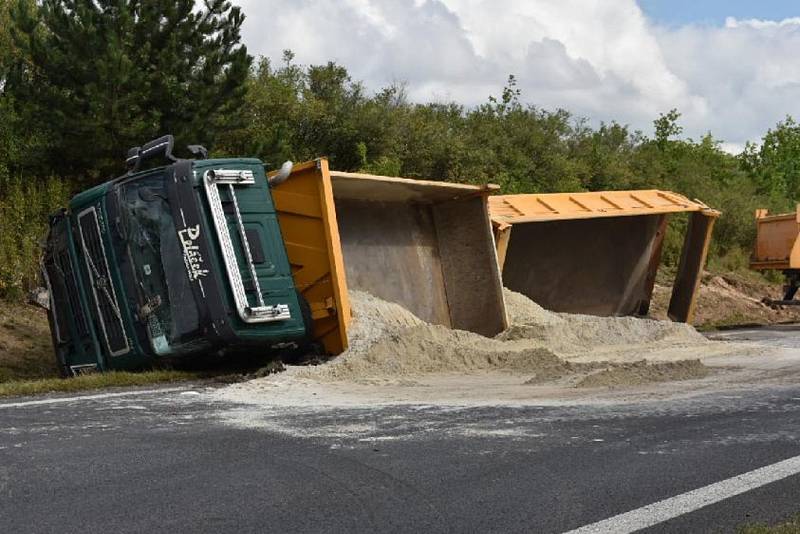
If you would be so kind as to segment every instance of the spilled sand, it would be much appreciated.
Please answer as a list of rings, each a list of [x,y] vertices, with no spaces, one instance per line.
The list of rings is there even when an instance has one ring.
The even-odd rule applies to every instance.
[[[800,356],[783,349],[708,340],[686,324],[627,317],[600,317],[552,313],[540,307],[525,296],[506,290],[505,295],[510,327],[493,339],[424,322],[402,307],[360,291],[350,291],[354,314],[350,332],[350,347],[345,353],[324,364],[312,366],[289,366],[285,372],[229,386],[215,393],[220,399],[245,404],[294,406],[368,406],[401,404],[466,405],[530,405],[631,402],[699,395],[761,383],[783,383],[800,378]]]

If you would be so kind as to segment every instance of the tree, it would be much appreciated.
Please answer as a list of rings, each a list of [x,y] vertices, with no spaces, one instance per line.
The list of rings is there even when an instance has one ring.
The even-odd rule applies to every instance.
[[[800,201],[800,127],[791,116],[787,116],[784,120],[780,122],[764,136],[760,148],[754,144],[748,143],[742,157],[742,165],[751,175],[758,185],[760,192],[770,195],[776,198],[783,198],[789,206]]]
[[[20,49],[15,46],[12,38],[11,21],[12,0],[0,0],[0,198],[5,192],[5,180],[9,175],[10,169],[17,166],[23,153],[33,152],[38,138],[35,129],[24,127],[17,111],[17,106],[13,97],[7,89],[7,82],[9,74],[15,65],[26,63],[26,58]],[[17,0],[16,8],[29,12],[35,11],[36,7],[34,0]]]
[[[0,0],[0,83],[4,83],[6,75],[6,71],[10,58],[11,46],[10,23],[9,0]]]
[[[12,18],[14,43],[28,56],[29,62],[18,64],[9,75],[5,91],[15,98],[23,115],[31,122],[39,125],[48,133],[48,152],[37,162],[46,169],[68,176],[88,175],[94,179],[121,172],[125,152],[129,148],[166,133],[174,133],[179,147],[192,142],[213,145],[218,132],[235,122],[244,97],[244,87],[251,61],[244,45],[240,44],[240,29],[245,16],[226,0],[204,0],[198,9],[194,0],[43,0],[37,10],[24,9],[25,0],[18,0]]]
[[[346,69],[331,61],[326,64],[301,67],[293,63],[294,54],[287,50],[283,57],[283,64],[275,68],[268,59],[262,58],[251,72],[247,85],[248,92],[242,114],[245,121],[241,128],[226,131],[218,148],[217,154],[246,154],[259,157],[269,166],[276,166],[286,159],[298,161],[327,156],[334,167],[341,170],[356,170],[364,165],[366,157],[379,157],[386,129],[380,118],[388,119],[381,111],[393,106],[393,91],[385,90],[374,98],[367,98],[360,83],[352,82]]]
[[[247,155],[261,158],[268,166],[275,167],[287,160],[300,161],[304,158],[298,151],[297,131],[297,121],[302,112],[300,96],[304,85],[305,74],[301,68],[292,64],[293,54],[287,50],[284,54],[284,65],[275,69],[268,58],[261,58],[253,68],[246,83],[245,103],[240,113],[242,121],[238,128],[232,128],[221,134],[214,155],[226,156]]]
[[[675,108],[665,114],[663,113],[659,115],[659,118],[654,121],[655,136],[655,140],[659,147],[663,150],[666,146],[671,137],[677,136],[681,134],[683,129],[677,122],[681,115]]]
[[[0,191],[3,189],[1,185],[7,174],[9,161],[11,157],[10,153],[13,149],[13,142],[12,125],[15,119],[7,98],[2,97],[2,90],[5,84],[7,68],[11,60],[11,38],[9,28],[9,13],[7,0],[0,0]]]

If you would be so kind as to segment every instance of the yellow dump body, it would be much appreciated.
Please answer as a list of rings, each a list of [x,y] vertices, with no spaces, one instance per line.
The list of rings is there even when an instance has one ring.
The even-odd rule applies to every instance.
[[[578,193],[502,195],[490,197],[489,203],[504,284],[511,289],[525,294],[544,307],[555,311],[601,315],[645,315],[648,311],[669,214],[687,212],[691,214],[668,313],[673,320],[691,322],[696,294],[707,253],[714,221],[720,213],[674,192],[651,190]]]
[[[315,336],[322,340],[329,354],[337,354],[347,347],[347,328],[350,314],[348,292],[353,289],[365,291],[383,299],[401,304],[422,319],[432,323],[492,336],[503,330],[507,325],[501,282],[486,198],[496,188],[331,171],[325,158],[293,166],[290,178],[272,188],[279,220],[297,285],[310,303],[314,317]]]
[[[313,335],[324,347],[329,354],[339,354],[348,347],[347,329],[350,318],[350,307],[345,278],[340,239],[330,180],[321,180],[319,175],[327,174],[327,160],[294,165],[291,179],[271,188],[281,230],[296,286],[309,304],[313,321]]]
[[[770,216],[767,209],[757,209],[755,215],[757,232],[754,252],[750,264],[751,268],[758,270],[785,270],[800,269],[800,221],[800,205],[795,212]]]

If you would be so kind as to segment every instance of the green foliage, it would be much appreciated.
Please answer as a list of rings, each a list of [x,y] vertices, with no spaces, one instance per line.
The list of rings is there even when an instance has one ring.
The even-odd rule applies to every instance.
[[[708,268],[713,272],[723,273],[734,272],[741,272],[745,271],[749,268],[750,250],[739,247],[734,247],[729,249],[725,253],[719,254],[713,254],[709,257],[708,264]],[[773,281],[778,282],[783,280],[782,275]],[[756,274],[753,270],[751,273]]]
[[[764,137],[759,148],[749,142],[742,156],[743,167],[748,170],[758,186],[759,192],[774,198],[784,199],[790,204],[800,201],[800,127],[791,116],[787,116],[784,121],[779,122],[774,129],[769,130]]]
[[[251,58],[239,41],[243,14],[225,0],[207,0],[198,8],[193,0],[42,0],[0,0],[0,230],[0,297],[17,298],[36,281],[40,241],[46,231],[47,215],[67,202],[67,190],[74,184],[82,188],[110,174],[121,174],[126,149],[164,133],[175,133],[179,145],[191,142],[212,144],[218,131],[229,128],[239,120]]]
[[[20,60],[22,56],[19,49],[15,45],[12,36],[12,7],[22,10],[27,13],[32,11],[35,7],[34,0],[16,0],[16,5],[14,0],[0,0],[0,80],[6,80],[10,67]]]
[[[38,127],[47,141],[47,149],[24,162],[41,175],[56,169],[61,176],[98,178],[120,173],[126,149],[168,132],[174,134],[180,147],[188,143],[212,144],[218,132],[236,122],[244,94],[244,85],[251,60],[240,40],[240,30],[244,17],[239,8],[224,0],[206,0],[198,10],[193,0],[43,0],[37,9],[31,9],[27,0],[17,0],[12,19],[12,40],[23,56],[6,75],[4,94],[13,96],[26,123]]]
[[[20,298],[26,289],[36,285],[38,278],[38,266],[41,253],[41,242],[46,235],[48,215],[68,201],[68,191],[64,181],[54,178],[39,180],[30,180],[7,176],[0,179],[0,258],[0,298]]]
[[[665,149],[671,137],[679,136],[684,129],[677,123],[681,115],[675,108],[664,114],[660,114],[659,118],[654,121],[655,139],[656,143],[662,150]]]
[[[454,103],[410,104],[401,85],[392,85],[371,96],[338,65],[302,67],[294,63],[293,54],[287,51],[277,69],[264,58],[249,76],[243,126],[224,135],[216,149],[222,154],[247,154],[261,157],[273,168],[286,159],[297,161],[328,155],[334,168],[390,175],[478,183],[498,183],[506,193],[584,191],[658,188],[675,191],[693,199],[699,199],[724,213],[716,225],[711,258],[727,258],[724,263],[742,266],[754,239],[753,211],[759,207],[781,210],[792,206],[785,187],[764,187],[775,180],[777,161],[783,161],[781,177],[791,168],[796,126],[788,119],[766,137],[764,155],[756,154],[752,145],[741,159],[722,151],[718,140],[707,134],[698,141],[682,139],[681,114],[674,109],[660,115],[653,123],[653,138],[614,122],[594,128],[564,110],[547,111],[521,102],[522,95],[512,75],[499,96],[490,96],[484,104],[470,109]],[[666,264],[675,266],[680,256],[686,217],[673,216],[662,253]]]
[[[10,62],[12,48],[12,41],[10,31],[10,19],[9,4],[8,0],[0,0],[0,79],[5,79],[6,70]]]
[[[246,103],[242,112],[242,128],[232,130],[223,135],[216,149],[216,154],[245,154],[259,156],[269,165],[278,165],[288,159],[299,161],[327,155],[336,169],[354,169],[364,162],[364,143],[371,143],[375,138],[375,130],[381,128],[373,112],[380,112],[381,106],[366,97],[361,84],[352,82],[345,69],[333,63],[302,69],[293,63],[293,54],[286,50],[282,67],[275,69],[269,60],[263,58],[252,71],[247,86]]]

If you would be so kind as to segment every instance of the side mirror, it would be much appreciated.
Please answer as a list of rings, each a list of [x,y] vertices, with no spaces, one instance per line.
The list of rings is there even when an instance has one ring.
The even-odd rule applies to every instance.
[[[276,186],[282,183],[290,177],[292,171],[293,165],[292,161],[287,161],[282,164],[280,169],[277,174],[273,176],[268,178],[268,182],[270,186]]]
[[[197,159],[208,159],[208,150],[204,146],[200,145],[188,145],[187,148],[192,155]]]

